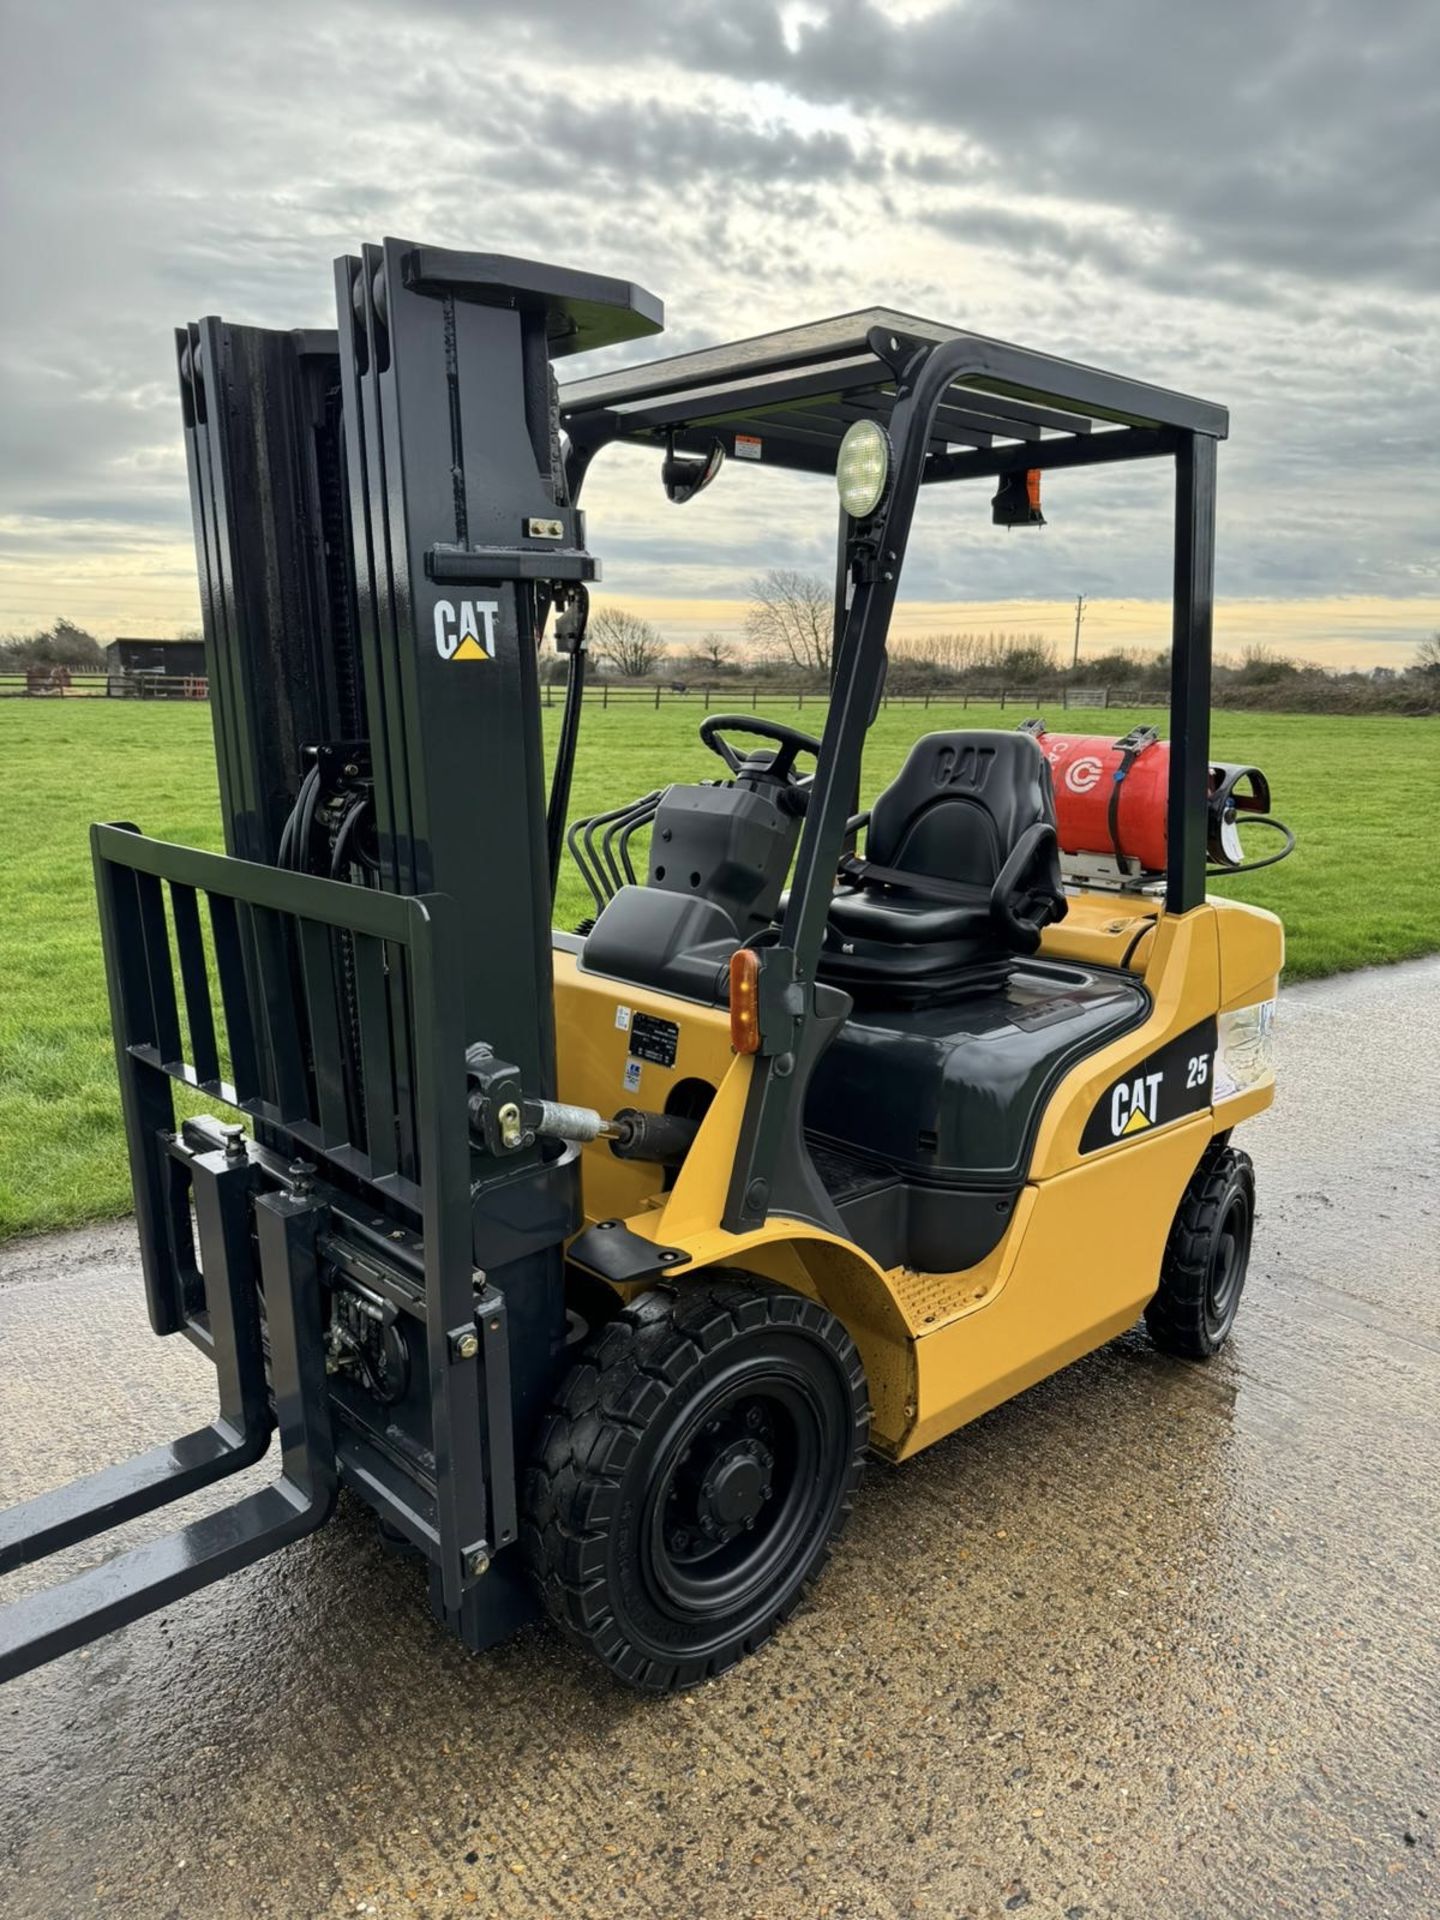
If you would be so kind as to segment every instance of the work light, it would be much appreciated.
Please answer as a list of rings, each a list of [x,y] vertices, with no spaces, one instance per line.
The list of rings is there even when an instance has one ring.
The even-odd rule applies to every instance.
[[[862,520],[873,514],[885,497],[890,474],[891,450],[889,438],[883,427],[871,419],[859,419],[850,426],[842,439],[836,467],[836,480],[842,506],[853,519]]]

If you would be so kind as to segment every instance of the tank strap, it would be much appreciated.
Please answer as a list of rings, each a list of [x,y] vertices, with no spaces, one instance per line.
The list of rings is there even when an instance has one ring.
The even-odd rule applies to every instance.
[[[1132,767],[1142,754],[1159,741],[1159,729],[1151,725],[1139,725],[1112,743],[1112,750],[1120,752],[1122,758],[1113,775],[1107,815],[1107,828],[1117,862],[1124,857],[1119,828],[1119,816],[1121,789]]]

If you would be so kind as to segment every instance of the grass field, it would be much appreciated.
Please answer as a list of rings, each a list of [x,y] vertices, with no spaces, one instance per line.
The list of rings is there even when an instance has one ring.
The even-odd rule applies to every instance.
[[[0,1236],[111,1216],[129,1208],[86,832],[92,819],[131,820],[155,836],[213,849],[221,844],[209,712],[205,706],[19,701],[0,702]],[[1214,719],[1215,757],[1254,762],[1270,774],[1277,812],[1299,832],[1299,849],[1288,863],[1217,888],[1281,912],[1287,924],[1289,978],[1304,978],[1440,950],[1440,893],[1429,880],[1431,843],[1440,824],[1440,720],[1221,714]],[[668,779],[712,776],[719,764],[696,740],[697,703],[650,710],[586,709],[572,813],[592,812]],[[1014,725],[1013,712],[896,705],[878,717],[867,753],[866,800],[889,777],[918,733],[948,726]],[[1073,712],[1051,724],[1110,735],[1154,714]],[[556,921],[569,925],[590,908],[573,868],[562,881]],[[773,712],[818,727],[822,712],[795,715],[792,701]]]

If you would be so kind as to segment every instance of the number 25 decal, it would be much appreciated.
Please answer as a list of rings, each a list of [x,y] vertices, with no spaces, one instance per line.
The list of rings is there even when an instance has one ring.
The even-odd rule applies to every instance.
[[[1087,1154],[1140,1138],[1154,1128],[1164,1127],[1200,1113],[1210,1105],[1217,1036],[1213,1015],[1175,1035],[1141,1059],[1132,1062],[1098,1095],[1081,1132],[1080,1151]]]

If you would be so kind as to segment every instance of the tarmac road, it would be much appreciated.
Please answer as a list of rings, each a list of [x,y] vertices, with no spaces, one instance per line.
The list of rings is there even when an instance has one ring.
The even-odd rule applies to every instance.
[[[1146,1919],[1440,1915],[1440,1201],[1440,961],[1289,991],[1281,1007],[1281,1101],[1243,1135],[1259,1166],[1261,1214],[1246,1300],[1231,1349],[1204,1369],[1165,1360],[1136,1331],[900,1469],[872,1472],[848,1536],[812,1604],[767,1651],[721,1682],[673,1702],[630,1698],[539,1628],[476,1660],[431,1625],[417,1569],[384,1553],[358,1510],[274,1560],[11,1686],[0,1697],[0,1910],[12,1920],[128,1915],[294,1920],[307,1915],[865,1916],[1142,1916]],[[13,1245],[0,1260],[0,1488],[17,1499],[207,1417],[206,1371],[189,1346],[148,1336],[128,1226]]]

